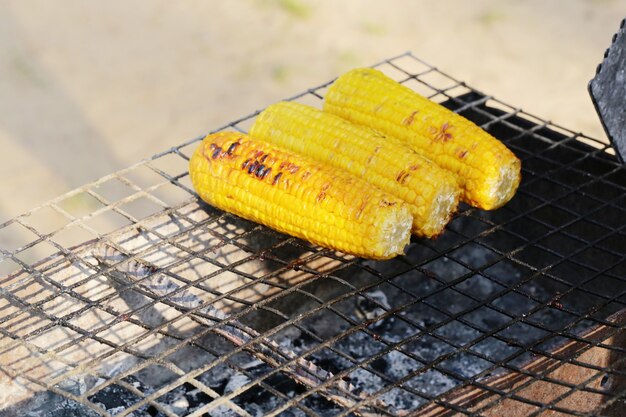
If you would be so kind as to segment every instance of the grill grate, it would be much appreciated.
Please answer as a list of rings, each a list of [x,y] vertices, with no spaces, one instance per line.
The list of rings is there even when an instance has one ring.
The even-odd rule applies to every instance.
[[[413,239],[406,255],[387,262],[363,261],[280,234],[197,202],[186,171],[189,158],[200,137],[74,191],[0,225],[0,289],[0,407],[8,415],[28,415],[145,416],[233,416],[460,415],[561,416],[622,415],[626,404],[626,238],[626,174],[609,145],[553,124],[480,93],[408,53],[377,64],[385,73],[478,123],[508,145],[523,161],[523,180],[516,197],[503,208],[490,213],[463,206],[444,234],[435,240]],[[320,108],[327,84],[291,98]],[[256,113],[222,128],[247,131]]]

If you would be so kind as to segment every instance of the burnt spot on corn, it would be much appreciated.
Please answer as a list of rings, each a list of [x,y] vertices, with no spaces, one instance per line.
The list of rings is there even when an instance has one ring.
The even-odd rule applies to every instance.
[[[235,141],[229,146],[226,152],[226,155],[231,156],[233,155],[233,153],[240,144],[240,142],[239,141]]]
[[[396,177],[396,181],[401,184],[404,184],[410,174],[404,170],[401,170]]]
[[[208,146],[202,147],[202,154],[203,156],[206,160],[215,159],[215,155],[217,151],[218,155],[221,150],[221,149],[218,145],[214,143],[210,143]],[[207,149],[208,151],[209,154],[207,154]]]
[[[264,179],[267,174],[267,172],[271,170],[271,168],[267,168],[263,163],[259,164],[255,172],[256,177],[260,179]]]
[[[283,161],[280,165],[279,169],[287,171],[293,174],[297,173],[300,167],[297,165],[287,161]]]
[[[453,135],[449,131],[451,128],[450,123],[446,122],[438,129],[432,126],[429,130],[433,136],[433,140],[445,143],[453,139]]]
[[[248,166],[248,173],[251,174],[255,173],[259,165],[260,165],[258,161],[255,160],[253,163]]]
[[[212,159],[216,159],[221,156],[222,150],[222,148],[217,146],[213,149],[213,151],[212,156],[211,154]]]
[[[272,171],[271,165],[262,163],[268,158],[269,154],[265,154],[256,152],[253,154],[253,158],[249,158],[244,161],[240,168],[256,178],[262,180],[269,176]],[[272,183],[274,185],[277,180],[278,179],[274,179]],[[280,174],[278,176],[280,179]]]
[[[419,169],[420,167],[420,165],[419,164],[415,164],[408,167],[410,168],[407,168],[411,171],[415,171]]]
[[[280,169],[284,169],[283,168],[287,171],[293,174],[295,174],[300,168],[299,166],[293,163],[285,161],[286,162],[281,163],[280,165]]]
[[[419,112],[420,111],[416,110],[412,112],[406,117],[402,120],[401,124],[405,126],[409,126],[412,124],[413,124],[415,117]]]
[[[379,206],[384,207],[389,207],[394,206],[398,203],[394,202],[391,202],[383,199],[383,200],[380,201]]]
[[[215,159],[227,157],[230,158],[234,156],[234,152],[236,148],[240,145],[240,141],[235,141],[225,150],[220,146],[218,144],[214,143],[209,144],[208,148],[211,154],[210,157],[211,159]],[[205,158],[209,159],[204,151],[203,153]]]
[[[463,149],[458,152],[458,157],[461,159],[465,158],[467,156],[468,152],[468,150]]]
[[[251,145],[239,138],[234,142],[223,143],[222,146],[226,151],[221,152],[225,155],[230,155],[229,158],[237,159],[241,165],[239,169],[256,179],[272,185],[276,185],[280,182],[283,187],[288,187],[288,179],[286,178],[290,173],[298,171],[300,167],[287,159],[289,158],[282,159],[273,154],[269,149],[262,150],[257,146]]]
[[[311,176],[311,172],[307,171],[305,172],[304,172],[302,176],[302,180],[306,180]]]
[[[330,183],[325,183],[321,188],[319,193],[316,198],[316,202],[321,203],[325,199],[327,195],[326,191],[330,188]]]

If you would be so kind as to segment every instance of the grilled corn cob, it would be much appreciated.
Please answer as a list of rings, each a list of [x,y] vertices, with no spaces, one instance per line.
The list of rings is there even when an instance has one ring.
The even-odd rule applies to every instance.
[[[355,176],[362,178],[386,192],[408,203],[413,217],[412,232],[421,236],[433,237],[441,233],[457,206],[460,190],[453,175],[412,151],[395,138],[386,138],[371,130],[353,124],[339,117],[303,104],[292,102],[280,102],[265,109],[257,118],[250,131],[251,136],[268,142],[292,152],[304,155],[319,162],[344,170]]]
[[[342,117],[355,123],[369,126],[386,134],[395,136],[442,167],[456,174],[459,184],[463,190],[462,199],[472,205],[487,210],[500,207],[512,198],[520,182],[520,161],[505,145],[470,121],[389,78],[380,71],[368,68],[363,68],[350,71],[338,78],[331,86],[325,97],[324,110]]]
[[[203,200],[221,209],[322,246],[342,251],[353,255],[375,259],[387,259],[402,253],[409,241],[412,218],[406,204],[359,179],[352,177],[340,170],[335,170],[246,135],[234,132],[222,132],[206,136],[192,156],[189,167],[193,186]]]

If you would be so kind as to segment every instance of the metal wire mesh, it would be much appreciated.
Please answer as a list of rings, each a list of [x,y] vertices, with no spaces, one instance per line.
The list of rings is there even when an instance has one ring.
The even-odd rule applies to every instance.
[[[100,179],[0,225],[1,256],[0,271],[0,407],[7,416],[28,410],[33,415],[173,416],[344,415],[462,415],[559,416],[624,415],[626,392],[626,236],[626,171],[608,145],[536,117],[475,90],[408,53],[376,65],[397,80],[469,118],[505,142],[523,161],[523,180],[516,197],[502,209],[489,213],[464,206],[437,240],[413,239],[406,255],[387,262],[365,261],[319,248],[204,205],[192,191],[187,173],[187,161],[201,137],[177,146],[129,168]],[[319,107],[328,83],[291,99]],[[120,255],[115,263],[101,263],[94,254],[103,241]],[[248,130],[255,113],[220,129]],[[168,284],[168,291],[155,291],[149,277],[158,273]],[[183,297],[196,297],[193,305],[177,302]]]

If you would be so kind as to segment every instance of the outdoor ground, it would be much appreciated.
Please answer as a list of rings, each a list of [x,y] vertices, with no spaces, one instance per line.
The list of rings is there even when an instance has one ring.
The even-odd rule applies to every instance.
[[[70,289],[89,271],[82,262],[64,264],[58,275],[25,274],[5,277],[19,268],[19,263],[32,264],[62,247],[70,247],[68,234],[84,231],[78,224],[41,239],[19,223],[3,223],[68,191],[241,118],[274,103],[326,82],[353,67],[370,65],[408,51],[472,87],[556,124],[603,140],[605,136],[586,88],[626,13],[626,0],[387,0],[106,0],[0,0],[0,253],[16,255],[0,257],[0,275],[18,296],[32,303],[45,297],[55,298],[41,308],[25,308],[9,326],[35,336],[15,350],[11,338],[4,337],[4,356],[0,355],[0,363],[27,361],[24,369],[45,371],[58,365],[55,360],[38,369],[32,364],[55,356],[24,354],[24,349],[52,340],[44,349],[55,354],[60,334],[75,334],[71,327],[53,326],[50,334],[39,326],[43,309],[51,318],[60,311],[77,311],[86,305],[84,299],[57,293],[58,287],[40,283],[57,282]],[[0,404],[2,408],[30,395],[10,373],[0,373]],[[110,288],[104,278],[90,275],[80,296],[96,300]],[[256,262],[245,262],[242,267],[222,275],[225,285],[235,285],[229,274],[242,279],[259,272]],[[87,328],[111,319],[100,308],[78,317]],[[95,212],[94,204],[78,198],[67,201],[80,215]],[[41,225],[43,235],[68,224],[68,220],[52,209],[48,211],[63,218],[55,225]],[[50,416],[55,410],[43,395],[34,404]],[[82,344],[75,352],[97,355]],[[113,224],[105,213],[93,220]],[[204,234],[188,236],[199,246]],[[121,339],[134,340],[128,333],[114,334]],[[244,255],[234,251],[225,262]],[[126,303],[127,297],[115,297],[116,302]],[[502,274],[515,278],[514,269]],[[36,217],[36,213],[24,220],[24,225]],[[171,227],[181,227],[171,218]],[[19,310],[23,304],[11,302]]]
[[[327,81],[351,67],[371,64],[408,51],[476,88],[527,111],[593,137],[605,137],[587,92],[587,85],[626,12],[625,0],[444,1],[378,0],[326,1],[300,0],[176,1],[167,0],[89,1],[7,0],[0,2],[0,196],[0,221],[7,220],[67,191],[262,108],[271,103]]]

